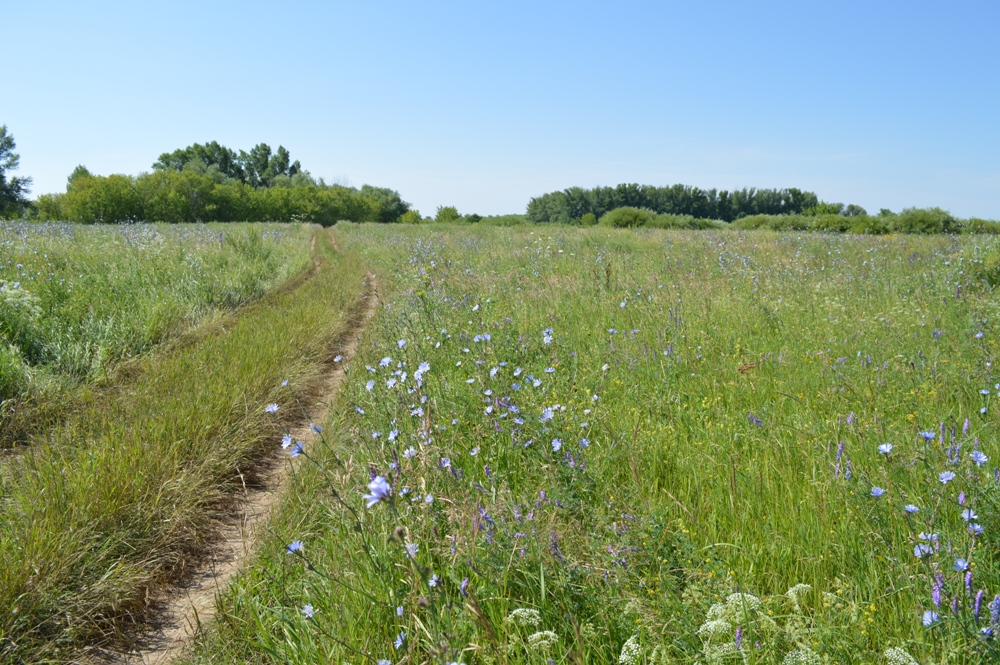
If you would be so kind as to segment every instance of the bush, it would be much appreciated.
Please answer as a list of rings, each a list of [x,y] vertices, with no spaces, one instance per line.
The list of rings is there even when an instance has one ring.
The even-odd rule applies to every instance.
[[[885,219],[881,217],[875,217],[866,215],[862,215],[853,219],[851,225],[848,230],[849,233],[855,234],[878,235],[885,234],[890,231],[889,226]]]
[[[434,220],[434,221],[440,223],[453,223],[461,220],[461,216],[455,207],[451,206],[438,206]]]
[[[1000,234],[1000,222],[996,221],[988,220],[977,218],[970,218],[964,222],[962,230],[966,233],[979,234]]]
[[[733,223],[732,227],[745,230],[749,230],[761,228],[778,231],[804,231],[813,229],[813,218],[800,215],[754,215],[739,219]]]
[[[422,220],[421,216],[418,211],[410,209],[402,215],[401,214],[399,221],[405,224],[419,224]]]
[[[644,226],[655,220],[656,214],[651,210],[644,208],[638,208],[628,206],[615,209],[605,214],[600,218],[599,223],[604,226],[610,226],[616,228],[628,228]]]
[[[508,227],[511,226],[516,226],[529,223],[525,215],[513,214],[509,215],[488,216],[483,218],[481,222],[483,225]]]
[[[949,213],[939,208],[907,208],[891,219],[891,228],[894,232],[918,234],[945,233],[958,232],[960,228],[957,220]]]
[[[580,225],[586,227],[593,226],[597,224],[597,217],[592,213],[587,212],[580,219]]]
[[[728,226],[725,222],[703,218],[697,218],[691,215],[682,215],[662,214],[657,216],[646,225],[653,228],[670,229],[693,229],[700,230],[725,228]]]

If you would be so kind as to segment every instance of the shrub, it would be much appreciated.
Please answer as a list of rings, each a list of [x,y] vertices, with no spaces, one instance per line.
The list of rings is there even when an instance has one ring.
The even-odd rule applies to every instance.
[[[508,226],[516,226],[528,223],[528,221],[525,215],[516,214],[507,215],[489,216],[482,218],[481,224],[485,225],[510,227]]]
[[[1000,222],[996,221],[977,218],[970,218],[964,222],[962,230],[967,233],[980,234],[1000,234]]]
[[[618,208],[607,213],[600,218],[599,223],[604,226],[610,226],[616,228],[626,228],[646,226],[656,218],[656,213],[649,209],[626,206]]]
[[[851,225],[848,230],[849,233],[856,234],[881,235],[889,232],[889,225],[885,219],[881,217],[875,217],[864,215],[853,219]]]
[[[755,215],[739,219],[731,225],[735,228],[747,230],[760,228],[779,231],[790,230],[797,230],[802,231],[813,230],[814,226],[813,218],[800,215]]]
[[[588,212],[583,215],[580,219],[580,225],[585,227],[597,225],[597,217],[592,213]]]
[[[892,219],[891,226],[893,231],[901,233],[927,234],[936,233],[949,233],[959,231],[958,221],[949,213],[939,208],[906,208]]]
[[[437,209],[434,221],[440,223],[453,223],[459,221],[461,217],[456,208],[452,206],[439,206]]]
[[[854,223],[853,219],[840,214],[824,214],[811,217],[811,229],[815,231],[841,233],[846,232]]]
[[[725,228],[729,225],[722,221],[703,218],[697,218],[691,215],[682,215],[662,214],[656,216],[647,226],[664,229],[695,229],[700,230]]]
[[[401,215],[399,219],[400,223],[409,224],[417,224],[423,221],[419,212],[411,209]]]

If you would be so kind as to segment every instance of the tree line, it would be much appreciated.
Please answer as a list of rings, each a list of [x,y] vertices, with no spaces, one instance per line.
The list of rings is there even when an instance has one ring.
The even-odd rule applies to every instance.
[[[93,174],[84,166],[78,166],[68,178],[65,192],[41,195],[34,202],[26,199],[30,178],[6,178],[6,171],[17,169],[18,159],[13,138],[0,126],[0,215],[18,214],[45,220],[65,220],[83,223],[164,222],[300,221],[329,225],[341,220],[361,222],[394,222],[417,215],[395,190],[367,185],[359,189],[314,179],[282,145],[275,152],[263,142],[248,151],[233,150],[214,141],[190,146],[160,155],[150,171],[135,176],[119,174],[104,176]]]
[[[586,214],[598,218],[615,209],[626,207],[647,209],[657,214],[685,215],[700,218],[730,222],[742,217],[761,214],[776,215],[804,213],[820,204],[817,194],[795,188],[781,189],[765,189],[747,188],[732,191],[700,188],[680,184],[662,187],[633,184],[589,189],[574,187],[541,195],[530,200],[526,214],[528,221],[538,223],[579,223]]]

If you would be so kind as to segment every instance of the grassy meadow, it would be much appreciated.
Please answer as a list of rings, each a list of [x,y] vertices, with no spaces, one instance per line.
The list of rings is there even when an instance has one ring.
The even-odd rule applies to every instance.
[[[1000,243],[986,236],[865,236],[757,231],[625,231],[600,228],[337,225],[338,243],[377,275],[382,308],[367,329],[322,442],[307,448],[263,550],[220,601],[216,627],[202,635],[190,662],[468,663],[890,663],[979,663],[997,658],[1000,579],[997,461],[997,299],[983,280],[984,267],[995,265]],[[295,397],[281,394],[278,415]]]
[[[29,420],[40,420],[37,408],[59,402],[53,398],[78,385],[106,378],[121,362],[144,354],[163,341],[261,296],[264,292],[309,269],[309,231],[301,225],[187,225],[145,224],[102,226],[50,223],[0,222],[0,422],[0,448],[25,438]]]
[[[328,233],[316,227],[275,226],[222,229],[200,227],[56,228],[25,229],[26,235],[75,267],[86,264],[91,270],[71,286],[88,292],[80,304],[70,297],[68,311],[83,311],[92,297],[95,317],[102,311],[121,323],[121,330],[142,330],[162,300],[173,318],[194,316],[214,305],[231,305],[254,298],[233,316],[202,320],[196,335],[180,344],[164,344],[132,361],[128,374],[114,373],[53,422],[35,432],[28,447],[0,462],[0,614],[0,662],[77,662],[81,647],[122,644],[146,618],[152,591],[179,577],[212,543],[213,532],[244,485],[256,482],[257,461],[273,452],[272,420],[261,404],[285,398],[292,389],[305,401],[315,394],[365,291],[365,268],[356,254],[336,252]],[[153,244],[128,255],[111,254],[101,263],[101,251],[136,241]],[[22,278],[28,292],[43,293],[52,280]],[[96,346],[102,342],[70,329],[65,332]],[[86,284],[104,284],[103,290],[81,288]],[[280,415],[291,423],[297,415],[286,411]],[[116,348],[138,350],[118,339]],[[138,292],[119,297],[128,286]]]

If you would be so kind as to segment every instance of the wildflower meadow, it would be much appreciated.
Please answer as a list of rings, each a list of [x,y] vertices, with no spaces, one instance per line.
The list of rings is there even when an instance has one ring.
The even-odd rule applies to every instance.
[[[177,662],[405,664],[694,663],[926,665],[990,663],[1000,659],[1000,456],[994,432],[1000,406],[995,279],[1000,243],[993,235],[854,235],[731,229],[703,231],[560,226],[382,225],[340,223],[334,228],[270,225],[256,240],[207,227],[5,227],[3,241],[26,257],[2,265],[9,307],[33,304],[37,331],[60,330],[99,351],[74,374],[60,364],[58,336],[22,337],[53,341],[35,365],[17,348],[29,378],[43,376],[74,399],[0,466],[0,603],[1,662],[78,662],[94,644],[130,653],[157,614],[154,591],[181,579],[212,545],[213,535],[270,461],[286,471],[262,537],[215,599],[215,610]],[[95,316],[116,296],[114,270],[138,280],[148,251],[181,275],[197,261],[215,268],[138,293],[119,320],[126,330],[150,330],[158,300],[171,301],[169,319],[206,329],[187,340],[170,325],[141,344],[107,344],[78,327],[41,324],[64,311],[53,305],[55,276],[73,289],[105,279],[106,289],[89,289]],[[49,258],[73,243],[92,246],[89,271]],[[311,417],[325,374],[344,372],[323,418]],[[54,394],[32,388],[4,407],[15,410]],[[116,262],[98,263],[101,243],[114,243]]]
[[[995,364],[997,303],[983,274],[1000,250],[993,238],[829,235],[756,231],[694,232],[556,228],[387,227],[338,225],[335,233],[343,250],[358,253],[378,280],[380,312],[363,334],[333,414],[317,442],[304,447],[283,430],[277,415],[298,408],[295,392],[286,388],[272,404],[275,440],[283,438],[294,480],[272,520],[270,542],[219,601],[220,616],[191,654],[191,662],[511,663],[980,663],[1000,658],[1000,571],[998,557],[1000,483],[995,436],[1000,380]]]

